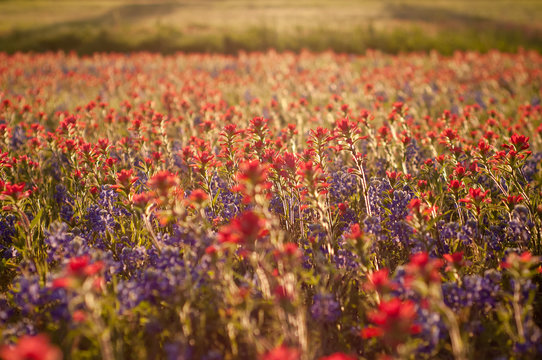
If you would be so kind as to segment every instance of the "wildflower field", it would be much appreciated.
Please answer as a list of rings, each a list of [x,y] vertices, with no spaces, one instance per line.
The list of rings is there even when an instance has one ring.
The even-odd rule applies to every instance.
[[[236,56],[192,54],[159,55],[150,53],[77,55],[60,53],[0,55],[0,359],[225,359],[301,360],[316,359],[533,359],[542,357],[542,294],[540,289],[542,240],[542,54],[521,49],[517,54],[461,52],[446,57],[436,53],[392,55],[371,51],[360,57],[333,53],[241,53]]]

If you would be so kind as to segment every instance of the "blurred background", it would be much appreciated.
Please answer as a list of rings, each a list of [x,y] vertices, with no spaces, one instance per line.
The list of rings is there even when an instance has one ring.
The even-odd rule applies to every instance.
[[[447,55],[456,50],[490,50],[515,51],[520,48],[542,51],[542,0],[251,0],[107,0],[0,0],[0,52],[64,50],[86,54],[98,51],[155,51],[165,53],[182,52],[207,52],[236,53],[241,50],[260,51],[272,48],[282,51],[307,49],[315,51],[334,50],[339,52],[362,53],[369,48],[391,53],[436,50]]]

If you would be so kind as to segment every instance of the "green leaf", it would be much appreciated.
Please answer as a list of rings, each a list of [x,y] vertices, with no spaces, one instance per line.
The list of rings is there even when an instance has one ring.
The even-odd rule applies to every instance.
[[[212,206],[214,207],[217,202],[219,194],[220,194],[221,190],[219,189],[218,188],[217,192],[214,197],[212,201]]]
[[[33,229],[40,223],[40,220],[43,213],[44,208],[41,208],[38,213],[31,222],[30,224],[30,228]]]

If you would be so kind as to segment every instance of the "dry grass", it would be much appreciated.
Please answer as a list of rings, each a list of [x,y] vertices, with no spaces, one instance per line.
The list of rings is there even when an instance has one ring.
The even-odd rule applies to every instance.
[[[306,40],[310,48],[316,40],[307,40],[318,35],[326,37],[320,47],[333,46],[334,41],[327,36],[350,36],[354,39],[365,38],[364,43],[352,49],[356,52],[391,37],[398,44],[389,47],[401,51],[400,40],[393,33],[405,32],[424,37],[411,42],[410,48],[418,43],[421,51],[441,39],[445,41],[459,33],[468,36],[476,35],[472,45],[460,39],[453,40],[449,48],[471,47],[481,50],[487,40],[492,48],[504,41],[505,45],[541,48],[542,23],[535,20],[542,18],[542,1],[512,0],[387,0],[337,0],[333,1],[321,0],[184,0],[180,1],[118,0],[47,1],[39,0],[0,0],[0,50],[41,50],[47,47],[85,51],[85,46],[93,41],[96,47],[100,36],[105,36],[112,46],[117,45],[123,50],[146,49],[141,45],[155,43],[158,37],[163,45],[155,44],[155,50],[187,50],[200,44],[199,50],[221,51],[232,41],[240,48],[255,49],[263,32],[268,46],[301,47]]]

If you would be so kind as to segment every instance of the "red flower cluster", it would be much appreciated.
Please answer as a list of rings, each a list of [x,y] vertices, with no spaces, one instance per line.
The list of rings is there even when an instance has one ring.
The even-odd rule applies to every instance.
[[[420,279],[427,283],[440,283],[441,280],[440,269],[443,265],[443,261],[440,259],[430,259],[428,253],[424,252],[420,252],[411,256],[409,264],[407,264],[406,271],[409,276],[413,279]]]
[[[298,348],[288,347],[284,345],[281,345],[269,351],[262,356],[261,356],[260,360],[299,360],[301,356],[301,352]]]
[[[87,254],[79,257],[71,258],[68,263],[65,270],[66,276],[53,280],[52,286],[56,288],[69,288],[74,286],[79,282],[81,282],[89,278],[93,278],[93,286],[97,291],[103,287],[104,280],[102,276],[96,276],[102,271],[104,264],[101,260],[90,264],[90,258]]]
[[[62,360],[62,354],[59,348],[49,343],[49,339],[44,335],[40,334],[35,336],[22,336],[15,346],[4,346],[0,348],[0,358],[7,360]]]
[[[417,316],[414,302],[408,300],[403,302],[396,297],[388,301],[382,301],[379,305],[378,310],[369,313],[368,317],[371,323],[377,325],[365,328],[361,332],[362,338],[366,339],[376,337],[381,338],[385,344],[395,348],[406,341],[409,335],[413,335],[417,334],[421,331],[421,327],[415,321]]]
[[[389,271],[386,267],[377,271],[373,272],[368,275],[368,279],[364,286],[366,290],[376,291],[380,294],[387,293],[396,289],[398,285],[390,281],[389,275]]]
[[[9,182],[4,183],[4,182],[0,180],[0,200],[5,200],[10,198],[16,201],[27,197],[31,194],[31,190],[24,190],[26,183],[12,184]]]
[[[529,251],[526,251],[521,254],[513,253],[509,254],[506,258],[501,264],[501,268],[507,269],[513,276],[527,278],[532,277],[536,273],[542,273],[541,258],[537,256],[533,256]]]
[[[259,238],[266,235],[267,231],[265,228],[265,220],[260,217],[251,210],[247,210],[234,219],[228,224],[221,228],[218,234],[218,240],[222,243],[247,244],[252,243]]]

